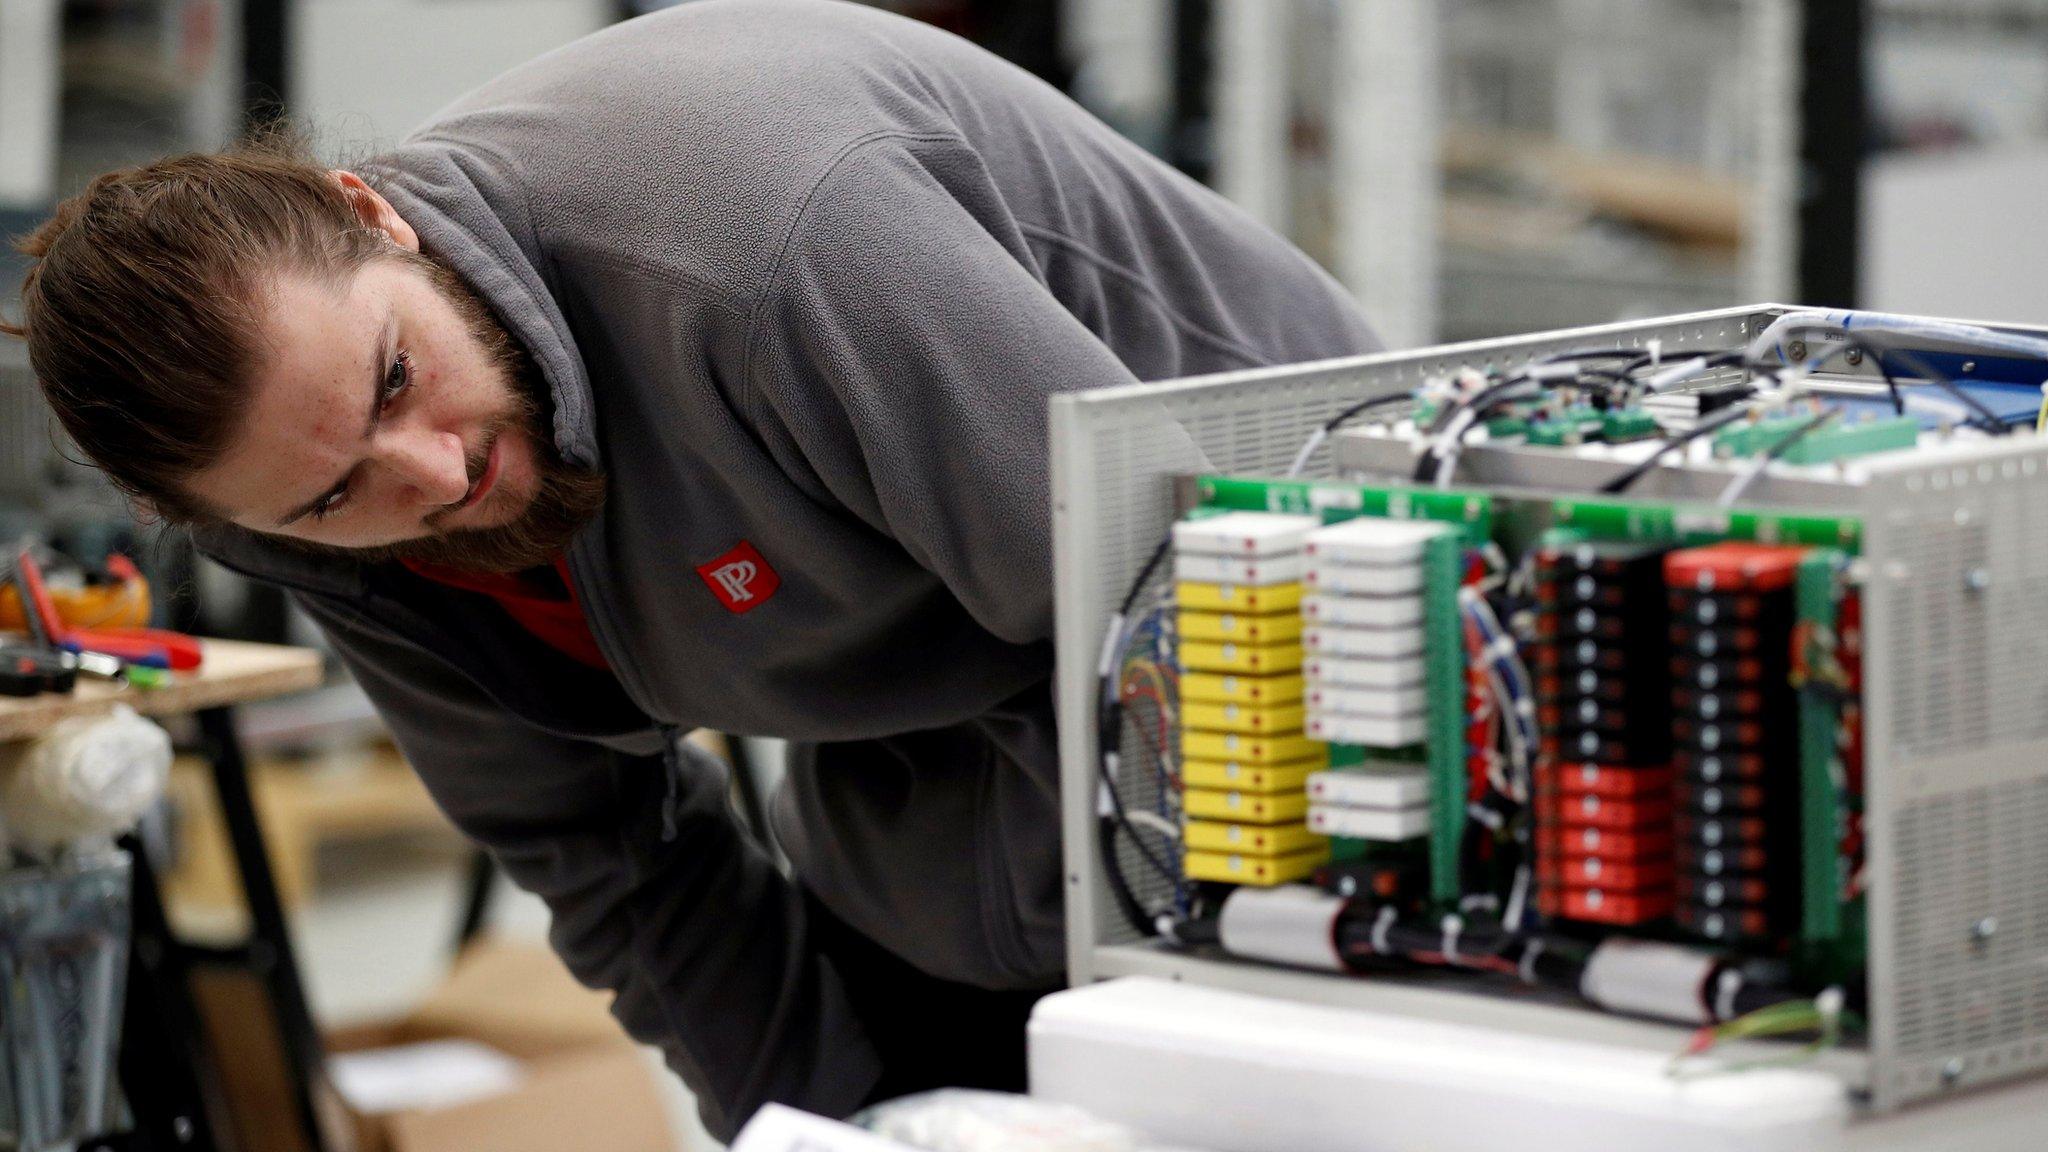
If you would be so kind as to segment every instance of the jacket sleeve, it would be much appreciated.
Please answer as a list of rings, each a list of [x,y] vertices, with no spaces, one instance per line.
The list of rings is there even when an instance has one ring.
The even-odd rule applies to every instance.
[[[298,600],[319,623],[389,726],[438,805],[465,834],[482,844],[519,886],[542,897],[552,911],[551,943],[580,982],[616,993],[611,1009],[635,1040],[657,1046],[696,1095],[706,1129],[724,1141],[761,1105],[777,1101],[834,1117],[851,1113],[868,1098],[880,1078],[880,1065],[829,959],[816,954],[801,893],[784,879],[729,815],[722,766],[685,742],[674,837],[662,838],[667,785],[663,756],[625,754],[598,743],[552,735],[511,716],[448,664],[360,619],[344,605],[302,595]]]
[[[810,195],[749,335],[747,380],[751,413],[772,448],[786,445],[833,497],[939,577],[985,630],[1014,644],[1046,640],[1052,632],[1048,401],[1056,393],[1136,381],[1130,370],[1032,274],[1028,238],[1011,223],[976,155],[958,141],[890,138],[866,143],[842,158]]]

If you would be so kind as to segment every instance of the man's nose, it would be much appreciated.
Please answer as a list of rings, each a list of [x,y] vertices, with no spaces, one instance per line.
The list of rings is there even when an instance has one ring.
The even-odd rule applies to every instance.
[[[404,486],[400,497],[424,506],[437,507],[455,503],[467,494],[470,484],[463,441],[453,432],[398,432],[394,430],[382,446],[383,461],[395,480]]]

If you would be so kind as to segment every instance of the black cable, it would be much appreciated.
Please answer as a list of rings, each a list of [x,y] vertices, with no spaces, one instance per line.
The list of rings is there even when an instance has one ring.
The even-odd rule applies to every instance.
[[[1171,532],[1160,542],[1138,574],[1119,607],[1117,615],[1121,617],[1127,617],[1133,605],[1154,571],[1165,557],[1172,543],[1172,536]]]
[[[1818,358],[1801,365],[1804,371],[1810,373],[1818,372],[1831,361],[1852,351],[1860,352],[1869,357],[1886,384],[1896,415],[1903,415],[1905,411],[1904,398],[1897,380],[1884,363],[1876,348],[1843,329],[1843,343],[1836,345]],[[1763,365],[1751,364],[1752,372]]]
[[[1994,411],[1959,386],[1950,378],[1936,371],[1916,354],[1902,349],[1893,348],[1889,353],[1907,368],[1927,381],[1941,388],[1973,410],[1994,435],[2008,435],[2013,430]],[[1872,355],[1878,357],[1881,366],[1883,354],[1873,349]]]
[[[1650,354],[1639,349],[1612,348],[1561,353],[1530,361],[1521,371],[1525,372],[1528,368],[1551,364],[1603,359],[1610,360],[1626,360],[1631,362],[1617,371],[1627,373],[1656,359]],[[1611,368],[1604,371],[1616,371]]]
[[[1605,494],[1621,494],[1642,477],[1655,469],[1662,458],[1670,452],[1747,416],[1749,411],[1743,408],[1731,408],[1708,419],[1700,421],[1683,433],[1667,437],[1659,448],[1648,457],[1630,469],[1604,484],[1599,491]]]
[[[1098,761],[1099,775],[1112,809],[1111,817],[1131,838],[1133,845],[1152,868],[1171,883],[1179,883],[1181,876],[1157,856],[1139,835],[1137,827],[1128,814],[1111,769],[1112,756],[1120,760],[1122,710],[1119,704],[1108,710],[1101,739],[1103,752]],[[1112,852],[1108,863],[1112,869],[1120,868],[1120,863]]]
[[[1787,434],[1765,448],[1754,461],[1753,467],[1738,474],[1725,489],[1718,502],[1722,507],[1729,507],[1763,471],[1768,464],[1789,452],[1794,445],[1824,424],[1836,419],[1840,414],[1840,409],[1826,408],[1800,424]]]
[[[1506,395],[1509,391],[1535,382],[1522,377],[1505,381],[1480,392],[1459,407],[1472,412],[1473,418],[1445,448],[1455,448],[1461,454],[1463,440],[1479,422],[1496,410],[1525,398]],[[1419,483],[1434,482],[1436,467],[1443,458],[1433,443],[1418,460],[1412,479]]]
[[[1554,354],[1529,362],[1533,365],[1556,363],[1595,359],[1641,359],[1646,361],[1651,357],[1640,349],[1617,348],[1574,351]]]
[[[1112,811],[1101,817],[1100,849],[1107,879],[1127,919],[1141,935],[1157,935],[1157,927],[1146,917],[1124,872],[1116,847],[1116,835],[1120,828],[1147,863],[1169,882],[1178,885],[1182,877],[1157,856],[1139,834],[1123,803],[1111,764],[1121,760],[1123,708],[1115,687],[1120,653],[1112,653],[1112,659],[1099,678],[1098,774]],[[1120,633],[1132,608],[1171,547],[1172,537],[1169,531],[1140,569],[1110,623]]]
[[[1433,437],[1440,433],[1457,413],[1468,410],[1474,412],[1474,423],[1502,401],[1505,393],[1532,383],[1525,375],[1518,375],[1489,386],[1461,402],[1446,405],[1444,410],[1426,431]],[[1431,444],[1421,455],[1411,478],[1418,483],[1432,480],[1435,467],[1440,458],[1435,445]]]
[[[1801,440],[1824,424],[1840,415],[1840,409],[1826,408],[1797,427],[1788,434],[1766,448],[1762,454],[1762,459],[1766,462],[1777,460],[1784,455]]]
[[[1105,871],[1115,902],[1126,921],[1140,936],[1155,935],[1157,929],[1138,901],[1122,871],[1116,852],[1117,825],[1111,817],[1105,816],[1098,820],[1098,845],[1106,865]]]
[[[1171,927],[1171,934],[1177,943],[1187,946],[1217,944],[1221,941],[1220,917],[1210,916],[1189,918],[1176,920]]]
[[[1904,398],[1898,381],[1885,363],[1881,354],[1878,350],[1859,338],[1849,335],[1845,343],[1841,347],[1845,350],[1853,348],[1868,357],[1886,383],[1894,408],[1895,415],[1904,415],[1905,410]]]
[[[1362,401],[1345,408],[1318,427],[1303,444],[1287,474],[1290,478],[1296,475],[1305,467],[1314,450],[1338,428],[1345,423],[1368,410],[1403,403],[1412,403],[1414,398],[1411,392],[1395,392]]]
[[[1570,385],[1602,393],[1602,398],[1610,402],[1617,391],[1625,396],[1640,381],[1632,374],[1656,358],[1638,349],[1611,348],[1560,353],[1529,362],[1470,396],[1445,405],[1427,428],[1418,427],[1418,432],[1433,436],[1441,433],[1458,413],[1472,408],[1482,418],[1506,392],[1530,383],[1542,384],[1532,376],[1535,370],[1548,365],[1598,359],[1628,360],[1621,368],[1582,367]],[[1433,445],[1419,457],[1411,478],[1418,483],[1430,481],[1441,458]],[[1707,367],[1723,366],[1732,355],[1734,364],[1743,362],[1739,351],[1725,350],[1704,354],[1710,357]],[[1336,424],[1325,425],[1326,432]]]
[[[1412,402],[1413,398],[1412,394],[1407,392],[1397,392],[1362,401],[1343,410],[1322,425],[1322,431],[1326,434],[1333,432],[1346,422],[1369,410],[1402,402]]]
[[[1914,352],[1892,346],[1888,351],[1878,345],[1854,335],[1843,329],[1843,341],[1811,365],[1807,371],[1816,371],[1829,361],[1852,350],[1861,352],[1870,358],[1875,368],[1886,383],[1896,414],[1904,415],[1905,406],[1902,388],[1884,357],[1889,355],[1926,382],[1944,390],[1973,411],[1979,418],[1978,423],[1987,431],[1996,435],[2010,434],[2012,425],[1945,375],[1935,370]]]

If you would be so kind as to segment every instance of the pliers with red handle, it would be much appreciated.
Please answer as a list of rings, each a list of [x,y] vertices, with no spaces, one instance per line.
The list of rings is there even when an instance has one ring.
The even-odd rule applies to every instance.
[[[53,605],[39,566],[26,548],[18,555],[16,569],[24,592],[24,604],[32,632],[42,644],[74,652],[92,652],[112,656],[127,663],[179,671],[196,669],[203,659],[200,641],[186,634],[151,628],[78,629],[64,627]]]

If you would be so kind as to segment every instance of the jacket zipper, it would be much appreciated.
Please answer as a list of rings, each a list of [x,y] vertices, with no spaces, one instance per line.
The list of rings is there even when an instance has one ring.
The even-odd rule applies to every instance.
[[[593,544],[572,541],[566,559],[576,586],[573,593],[582,607],[586,622],[599,649],[630,701],[657,724],[661,736],[665,783],[665,794],[661,814],[663,843],[673,843],[679,835],[679,815],[685,767],[678,743],[683,734],[679,725],[659,720],[655,711],[648,707],[648,694],[630,662],[622,659],[623,645],[616,641],[617,634],[608,617],[608,597],[599,594],[594,565],[583,555]]]

